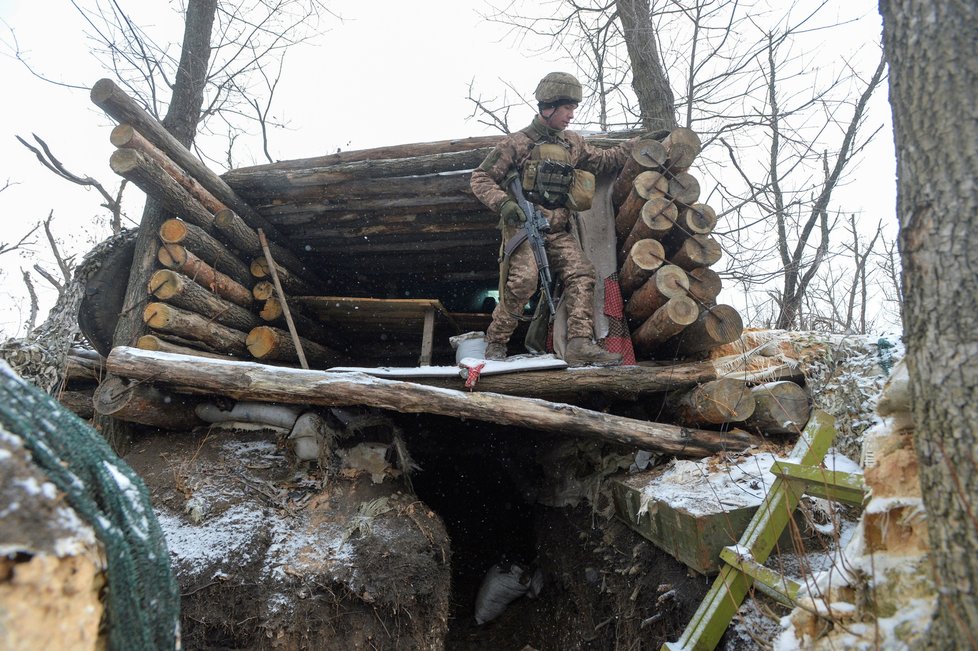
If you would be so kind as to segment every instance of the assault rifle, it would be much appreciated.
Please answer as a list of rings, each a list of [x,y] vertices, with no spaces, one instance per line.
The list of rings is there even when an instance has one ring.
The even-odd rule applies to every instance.
[[[543,234],[550,231],[550,226],[543,214],[534,205],[529,202],[524,193],[519,174],[513,178],[511,189],[517,204],[526,216],[526,222],[523,227],[525,231],[538,268],[540,286],[550,312],[550,318],[553,319],[556,313],[551,287],[553,281],[546,252]]]

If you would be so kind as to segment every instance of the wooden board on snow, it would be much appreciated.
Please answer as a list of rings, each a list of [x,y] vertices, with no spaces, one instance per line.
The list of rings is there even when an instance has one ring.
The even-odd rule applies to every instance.
[[[428,377],[467,377],[468,369],[476,367],[480,364],[486,364],[479,374],[486,375],[541,370],[554,370],[567,368],[566,362],[551,355],[542,355],[538,356],[513,356],[504,361],[489,361],[470,357],[461,359],[459,365],[451,366],[387,367],[331,367],[327,371],[344,372],[358,372],[377,377],[392,378],[396,379]]]

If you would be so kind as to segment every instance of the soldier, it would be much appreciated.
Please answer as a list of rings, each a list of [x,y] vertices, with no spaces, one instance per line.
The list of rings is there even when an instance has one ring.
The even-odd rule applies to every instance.
[[[507,243],[517,236],[527,217],[507,190],[514,175],[520,175],[527,198],[542,211],[550,226],[550,231],[544,235],[547,255],[555,277],[563,283],[563,299],[567,304],[567,342],[564,359],[571,366],[620,364],[622,355],[605,351],[593,341],[593,299],[595,271],[570,229],[578,211],[588,209],[594,189],[594,175],[621,168],[627,158],[631,140],[613,149],[599,150],[589,146],[579,134],[566,130],[582,97],[582,85],[569,73],[552,72],[540,81],[535,92],[539,112],[527,128],[505,137],[471,175],[471,187],[476,197],[500,216],[503,245],[500,254],[500,296],[487,332],[486,360],[501,360],[507,357],[507,344],[521,317],[525,305],[537,290],[539,271],[528,241],[524,240],[509,253]]]

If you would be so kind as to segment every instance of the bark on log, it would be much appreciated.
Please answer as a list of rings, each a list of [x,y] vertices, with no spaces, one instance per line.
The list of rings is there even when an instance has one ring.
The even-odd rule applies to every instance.
[[[686,239],[675,253],[669,256],[669,263],[688,271],[700,267],[708,267],[716,263],[722,256],[722,250],[718,242],[711,235],[695,235]]]
[[[157,259],[164,267],[178,271],[223,298],[244,308],[250,308],[253,302],[250,290],[225,274],[217,271],[181,245],[165,244],[159,248]]]
[[[143,350],[154,351],[195,356],[225,360],[241,360],[242,358],[200,350],[194,348],[173,343],[162,338],[156,335],[144,335],[137,340],[136,347]]]
[[[671,265],[663,265],[638,289],[633,292],[626,305],[625,314],[632,323],[643,323],[658,309],[664,305],[669,299],[678,296],[686,296],[688,288],[688,278],[686,273],[678,267]]]
[[[199,227],[180,219],[168,219],[160,226],[159,235],[161,241],[166,244],[177,244],[192,252],[211,267],[227,275],[242,285],[247,285],[251,283],[252,279],[248,266],[234,255],[220,242]]]
[[[668,257],[674,255],[686,239],[694,235],[706,235],[712,233],[717,222],[715,211],[708,204],[697,203],[692,206],[679,210],[676,222],[676,227],[662,238],[662,242]]]
[[[185,310],[196,313],[239,331],[246,332],[262,324],[261,319],[250,311],[215,295],[194,281],[173,270],[166,269],[155,271],[149,282],[148,291],[158,299]]]
[[[66,361],[65,377],[66,381],[100,381],[105,374],[104,361],[97,352],[75,348],[71,348]]]
[[[645,282],[665,263],[664,251],[660,242],[651,239],[637,241],[630,249],[622,265],[619,275],[619,279],[622,296],[626,299]]]
[[[783,381],[763,384],[751,389],[756,406],[751,416],[743,424],[751,430],[771,435],[797,435],[805,426],[811,414],[811,406],[809,397],[805,389],[793,382]]]
[[[249,226],[232,210],[226,208],[214,214],[214,228],[225,236],[237,249],[250,256],[259,256],[263,253],[257,232]],[[269,247],[278,267],[285,267],[291,269],[293,274],[305,279],[307,282],[320,284],[321,280],[291,251],[269,240]]]
[[[110,168],[117,174],[132,182],[148,195],[156,197],[167,212],[181,216],[184,220],[206,229],[211,229],[213,222],[213,215],[157,163],[139,151],[131,149],[118,149],[110,156]]]
[[[686,327],[697,320],[699,313],[699,308],[693,300],[686,296],[677,296],[670,299],[653,313],[631,336],[637,352],[646,352],[680,332]]]
[[[620,248],[622,257],[629,251],[636,242],[646,239],[654,239],[660,241],[674,228],[678,212],[676,205],[663,196],[648,200],[643,207],[629,234]]]
[[[321,293],[313,286],[291,273],[291,271],[276,264],[276,270],[284,291],[288,294],[293,296],[308,295],[317,295]],[[256,258],[251,261],[250,268],[250,273],[254,283],[254,279],[261,279],[270,278],[269,269],[267,262],[264,258]]]
[[[247,350],[245,333],[211,321],[200,315],[164,303],[152,302],[144,309],[143,318],[145,323],[154,330],[174,334],[182,338],[199,341],[213,350],[225,352],[237,356],[247,356]]]
[[[634,142],[630,155],[614,183],[612,190],[612,200],[614,208],[618,209],[631,192],[635,178],[645,171],[660,169],[666,165],[667,159],[667,153],[663,144],[647,135]]]
[[[704,384],[669,398],[667,404],[681,424],[693,426],[714,425],[735,422],[743,422],[755,412],[755,399],[751,389],[741,381],[726,378],[722,378]]]
[[[354,150],[303,159],[283,161],[233,170],[224,175],[231,185],[236,185],[234,181],[239,175],[261,176],[271,172],[333,166],[357,161],[399,159],[420,157],[446,153],[479,150],[482,156],[476,164],[477,166],[502,138],[501,134],[420,143],[412,143],[359,150]]]
[[[638,219],[645,204],[651,199],[664,196],[668,188],[668,179],[658,172],[648,171],[640,174],[635,178],[631,191],[616,213],[616,233],[619,243],[627,237],[635,223]]]
[[[571,405],[495,394],[456,391],[370,377],[359,374],[274,368],[258,364],[213,363],[198,359],[169,357],[163,359],[133,348],[117,347],[106,360],[112,373],[136,379],[152,379],[246,400],[327,406],[363,405],[409,413],[431,413],[465,419],[472,419],[609,441],[678,456],[697,458],[722,450],[743,449],[758,442],[758,438],[738,430],[722,433],[648,422],[587,410]]]
[[[701,304],[708,305],[713,305],[722,288],[722,282],[720,276],[713,270],[707,267],[698,267],[687,272],[689,279],[689,296]]]
[[[309,339],[327,346],[336,336],[330,336],[328,327],[324,324],[296,311],[297,303],[289,302],[291,316],[298,333],[302,338]],[[253,327],[270,324],[282,327],[286,325],[283,306],[277,297],[270,297],[264,304],[259,314],[261,320],[268,323],[258,323]]]
[[[269,326],[260,326],[251,330],[246,339],[247,349],[251,356],[257,359],[297,362],[299,358],[293,341],[289,332]],[[345,355],[300,336],[300,342],[304,352],[309,361],[314,361],[322,365],[329,366],[343,364],[349,361]]]
[[[215,196],[220,201],[243,217],[248,224],[255,228],[263,228],[268,236],[281,241],[284,237],[276,228],[236,195],[234,191],[164,128],[162,124],[142,108],[110,79],[101,79],[91,88],[90,97],[92,101],[120,123],[129,123],[153,144]]]
[[[697,134],[690,129],[681,127],[672,131],[664,140],[663,144],[667,152],[668,160],[668,168],[673,169],[685,169],[691,166],[701,151],[701,142]]]
[[[657,357],[676,355],[689,355],[704,352],[723,344],[729,343],[737,339],[743,332],[743,321],[736,309],[728,305],[721,304],[703,310],[697,320],[678,335],[669,340],[656,350]]]
[[[679,172],[669,176],[668,187],[666,194],[676,203],[688,206],[695,204],[700,196],[700,186],[698,180],[692,175],[686,172]]]
[[[196,397],[167,392],[142,382],[131,382],[115,376],[111,376],[97,388],[94,397],[94,406],[97,413],[125,421],[177,432],[188,431],[205,423],[196,416],[194,408],[201,400]]]
[[[92,419],[95,413],[93,398],[94,394],[94,388],[86,390],[69,390],[63,391],[57,396],[57,400],[65,407],[84,420],[88,420]]]
[[[182,186],[208,211],[213,214],[227,207],[164,153],[143,136],[130,124],[123,123],[116,126],[110,134],[110,142],[117,147],[140,151],[146,156],[157,163],[162,169]]]

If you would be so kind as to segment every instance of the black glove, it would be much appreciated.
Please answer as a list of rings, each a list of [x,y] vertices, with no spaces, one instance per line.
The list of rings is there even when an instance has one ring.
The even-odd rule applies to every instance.
[[[526,223],[527,219],[526,215],[516,202],[512,200],[507,200],[502,205],[500,209],[500,214],[505,224],[515,227],[521,227]]]

